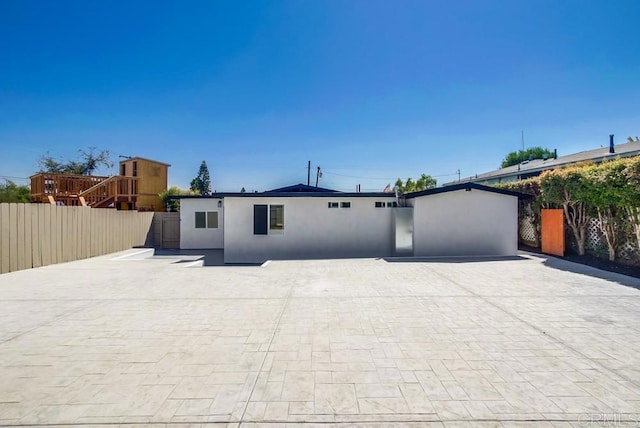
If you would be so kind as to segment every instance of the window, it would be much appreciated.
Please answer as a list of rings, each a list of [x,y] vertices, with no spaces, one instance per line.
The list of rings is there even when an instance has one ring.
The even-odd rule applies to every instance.
[[[378,208],[383,208],[385,205],[385,203],[383,202],[375,202],[375,207]]]
[[[340,206],[342,207],[340,208],[350,208],[351,206],[351,202],[341,202]]]
[[[397,202],[387,202],[386,206],[389,208],[392,207],[398,207]]]
[[[254,205],[254,235],[267,235],[267,205]]]
[[[270,205],[270,226],[269,228],[271,232],[282,232],[284,229],[284,205]]]
[[[195,212],[195,228],[206,228],[206,213],[204,212]]]
[[[254,235],[282,234],[284,231],[284,205],[254,205]]]
[[[218,212],[195,212],[195,228],[218,228]]]
[[[120,166],[120,175],[122,176],[126,176],[126,164],[122,163]]]
[[[133,172],[132,176],[136,177],[137,175],[137,161],[134,161],[133,164]]]
[[[218,228],[218,213],[217,211],[215,212],[207,212],[207,228]]]
[[[339,207],[339,203],[337,202],[328,202],[328,208],[337,208]]]

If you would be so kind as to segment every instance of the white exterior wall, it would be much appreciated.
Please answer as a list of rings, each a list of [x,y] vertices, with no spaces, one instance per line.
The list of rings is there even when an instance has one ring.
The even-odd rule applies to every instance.
[[[181,199],[180,204],[180,249],[222,249],[224,246],[224,207],[218,207],[219,200],[224,205],[223,199],[201,198],[203,199]],[[195,212],[212,212],[214,211],[218,212],[218,229],[211,228],[195,229]]]
[[[304,259],[389,256],[392,252],[393,238],[393,208],[374,208],[375,201],[394,202],[396,197],[337,197],[225,197],[225,244],[224,255],[225,263],[254,263],[274,259]],[[253,235],[254,215],[253,207],[255,204],[276,205],[284,205],[284,234]],[[326,203],[331,202],[351,202],[351,208],[328,208]]]
[[[518,197],[474,189],[470,191],[461,190],[423,196],[409,200],[413,206],[414,256],[508,256],[517,254]]]

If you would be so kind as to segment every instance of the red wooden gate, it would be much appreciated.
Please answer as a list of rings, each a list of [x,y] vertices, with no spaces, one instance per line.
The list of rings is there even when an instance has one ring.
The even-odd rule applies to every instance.
[[[564,213],[562,209],[541,209],[541,249],[543,253],[560,256],[564,256],[565,250],[565,232]]]

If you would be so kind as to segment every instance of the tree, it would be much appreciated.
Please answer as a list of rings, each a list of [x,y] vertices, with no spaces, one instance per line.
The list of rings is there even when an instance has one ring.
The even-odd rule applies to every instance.
[[[205,161],[203,160],[200,166],[198,174],[191,182],[190,186],[190,190],[202,196],[209,195],[211,194],[211,182],[209,173],[208,168]]]
[[[245,187],[242,187],[240,191],[241,193],[245,193],[246,191]]]
[[[545,156],[550,157],[554,157],[554,152],[548,149],[540,147],[532,147],[525,150],[514,151],[508,154],[502,162],[500,168],[504,168],[510,166],[515,165],[526,160],[529,160],[533,155],[533,159],[543,159]]]
[[[624,172],[626,164],[622,159],[604,163],[586,168],[584,175],[586,179],[586,183],[589,188],[586,195],[588,204],[594,209],[599,221],[597,224],[607,243],[609,260],[614,262],[620,242],[623,210],[629,189],[627,178]]]
[[[164,204],[168,212],[175,212],[179,211],[180,203],[179,199],[171,199],[172,196],[187,195],[191,192],[181,189],[176,186],[172,186],[160,193],[159,196]]]
[[[5,184],[0,184],[0,203],[30,203],[30,190],[29,186],[23,185],[18,185],[13,182],[9,180],[5,180]]]
[[[628,190],[625,196],[624,208],[627,214],[632,231],[636,239],[637,250],[640,255],[640,157],[636,156],[628,160],[624,169],[624,173]]]
[[[406,193],[430,189],[435,188],[437,184],[437,180],[431,176],[423,173],[415,182],[410,176],[404,183],[401,178],[396,179],[395,186],[400,193]]]
[[[548,207],[548,202],[542,197],[540,181],[539,177],[533,177],[528,179],[511,182],[496,184],[495,187],[503,189],[531,195],[532,199],[519,199],[519,213],[520,219],[527,216],[531,218],[531,222],[534,227],[534,247],[539,247],[541,242],[541,210]]]
[[[589,187],[586,183],[586,179],[584,171],[584,166],[575,166],[559,169],[546,171],[541,174],[540,179],[541,192],[544,199],[547,203],[560,207],[564,210],[565,219],[573,234],[578,248],[578,255],[585,255],[585,244],[587,228],[591,219],[589,208],[587,204]]]
[[[55,173],[61,173],[85,175],[90,175],[101,166],[109,168],[113,167],[113,163],[110,159],[111,153],[107,150],[102,150],[98,152],[95,147],[89,147],[88,151],[81,149],[78,150],[80,156],[80,160],[58,161],[48,153],[40,158],[38,162],[40,168],[40,172]]]

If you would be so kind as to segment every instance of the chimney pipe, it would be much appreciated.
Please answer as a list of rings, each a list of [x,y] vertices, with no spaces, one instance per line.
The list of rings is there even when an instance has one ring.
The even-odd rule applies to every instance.
[[[557,159],[558,155],[557,157],[557,149],[554,149],[553,156],[554,159]]]
[[[610,134],[609,137],[609,153],[615,153],[614,144],[614,134]]]

